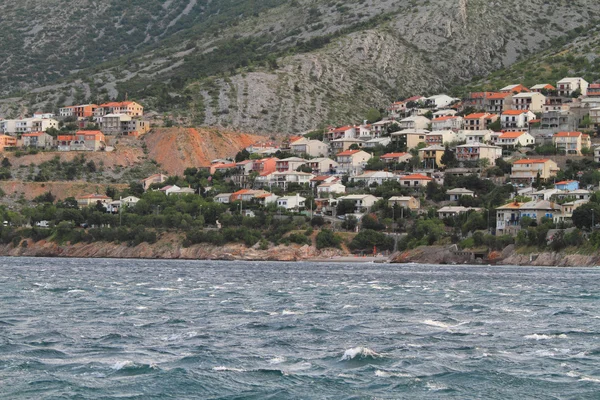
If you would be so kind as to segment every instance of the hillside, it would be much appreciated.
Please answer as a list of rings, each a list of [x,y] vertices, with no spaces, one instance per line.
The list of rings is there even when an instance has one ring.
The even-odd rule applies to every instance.
[[[250,145],[258,140],[264,139],[264,137],[236,132],[229,132],[216,129],[170,128],[156,129],[144,137],[144,141],[147,145],[149,157],[157,162],[162,170],[171,175],[183,175],[184,170],[189,167],[207,166],[215,159],[234,156],[238,151]]]
[[[532,54],[549,49],[559,40],[584,36],[600,15],[600,3],[594,0],[560,1],[533,0],[526,2],[511,0],[430,0],[426,2],[366,0],[337,3],[318,0],[270,1],[231,0],[215,2],[195,0],[184,1],[146,2],[113,2],[98,6],[87,0],[69,1],[69,10],[43,22],[27,21],[23,26],[8,0],[1,0],[5,41],[15,39],[19,45],[8,46],[0,81],[6,95],[12,89],[16,100],[0,102],[0,116],[12,116],[36,109],[53,109],[60,105],[81,101],[100,101],[110,98],[136,97],[149,108],[187,117],[192,125],[218,125],[256,132],[290,133],[307,130],[323,124],[362,118],[369,106],[383,107],[398,97],[444,91],[508,66]],[[36,1],[36,12],[68,8],[57,0]],[[61,55],[45,63],[49,49],[58,42]],[[41,84],[49,84],[26,93],[14,93],[15,89],[27,89]],[[27,1],[16,10],[26,10]]]
[[[557,40],[549,49],[524,59],[507,67],[494,72],[484,78],[477,80],[465,87],[465,91],[494,90],[515,83],[522,83],[526,86],[531,86],[540,83],[548,83],[555,85],[557,81],[567,76],[573,76],[582,77],[589,82],[600,81],[600,27],[596,26],[586,31],[573,32],[568,40]]]

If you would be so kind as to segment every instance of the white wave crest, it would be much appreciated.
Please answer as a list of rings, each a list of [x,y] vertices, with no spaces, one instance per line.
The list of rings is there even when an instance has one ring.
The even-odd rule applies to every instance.
[[[224,371],[233,372],[246,372],[246,370],[241,368],[234,368],[222,366],[218,366],[212,368],[213,371],[224,372]]]
[[[600,383],[600,378],[598,377],[594,377],[584,376],[580,378],[579,381],[584,381],[591,382]]]
[[[375,372],[375,376],[380,377],[386,378],[391,377],[411,377],[411,375],[410,374],[402,373],[397,373],[386,371],[380,370],[376,370]]]
[[[448,387],[441,384],[434,383],[432,382],[428,382],[426,385],[427,388],[431,391],[438,391],[447,390],[448,388]]]
[[[175,291],[179,290],[175,288],[164,287],[161,287],[157,288],[149,288],[150,290],[161,291]]]
[[[532,335],[527,335],[523,337],[526,339],[539,340],[543,340],[562,339],[568,338],[569,337],[565,334],[553,335],[539,334],[530,334]]]
[[[376,358],[381,357],[381,355],[370,349],[366,347],[355,347],[345,351],[341,359],[343,361],[351,360],[357,358],[364,358],[369,357]]]
[[[280,364],[286,361],[286,359],[282,356],[277,356],[269,360],[269,364],[276,365],[276,364]]]
[[[284,309],[281,314],[282,315],[300,315],[303,313],[294,311]]]
[[[117,371],[122,369],[124,368],[131,367],[135,365],[132,361],[126,360],[128,361],[121,361],[117,362],[111,366],[112,369]]]
[[[451,327],[450,325],[439,321],[431,320],[426,320],[421,322],[426,325],[438,327],[442,328],[447,329]]]
[[[82,293],[86,291],[79,289],[71,289],[73,290],[68,290],[67,293]]]

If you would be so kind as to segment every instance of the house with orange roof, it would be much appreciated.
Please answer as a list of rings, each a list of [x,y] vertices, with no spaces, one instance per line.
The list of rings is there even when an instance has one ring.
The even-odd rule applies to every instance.
[[[520,230],[520,208],[524,203],[515,201],[496,208],[496,235],[502,235],[510,232],[511,231],[516,231]]]
[[[411,174],[409,175],[402,176],[399,178],[399,182],[402,187],[425,187],[428,183],[433,181],[434,179],[430,177],[420,174]]]
[[[521,84],[514,84],[503,87],[499,91],[502,93],[511,93],[515,94],[516,93],[529,92],[530,90],[523,85]]]
[[[587,96],[590,97],[600,97],[600,83],[591,83],[588,85]]]
[[[498,114],[486,113],[473,113],[464,117],[463,124],[463,129],[471,131],[482,130],[488,129],[488,125],[498,120],[499,116]]]
[[[536,115],[532,112],[528,110],[507,110],[502,113],[501,118],[501,126],[503,131],[518,131],[527,130],[529,127],[529,121],[535,119],[536,119]]]
[[[54,138],[50,135],[44,132],[35,132],[31,133],[26,133],[21,135],[22,143],[22,147],[33,147],[45,149],[50,149],[53,145]]]
[[[360,150],[347,150],[337,154],[336,159],[338,163],[338,172],[353,175],[358,175],[363,171],[367,161],[372,158],[372,155],[364,151]]]
[[[336,127],[330,127],[326,133],[324,133],[324,140],[329,142],[334,140],[341,139],[347,139],[356,137],[356,127],[352,125],[347,125],[339,127],[335,128]]]
[[[260,175],[272,173],[276,171],[276,163],[279,158],[273,157],[268,158],[264,158],[259,160],[254,160],[252,167],[252,170]]]
[[[88,118],[94,116],[94,112],[98,106],[95,104],[86,104],[82,105],[74,105],[73,108],[73,112],[72,116],[73,116],[77,118]]]
[[[410,103],[416,103],[425,100],[425,97],[418,95],[412,96],[408,98],[401,101],[394,102],[388,109],[390,115],[396,117],[405,115],[409,110],[407,106]]]
[[[74,135],[58,135],[57,139],[58,151],[102,151],[106,146],[105,135],[100,131],[79,131]]]
[[[4,151],[6,147],[16,147],[17,145],[17,139],[16,137],[0,134],[0,150]]]
[[[542,159],[523,159],[513,162],[512,171],[510,177],[511,180],[517,182],[530,183],[534,182],[539,174],[540,179],[545,181],[555,176],[560,169],[555,161],[547,158]]]
[[[120,102],[111,102],[105,103],[95,107],[94,112],[94,116],[98,117],[102,117],[108,114],[120,114],[127,115],[131,117],[139,117],[143,116],[144,107],[138,103],[134,101],[122,101]]]
[[[513,106],[512,106],[514,110],[529,110],[533,112],[542,112],[544,105],[546,101],[546,96],[541,93],[537,92],[523,92],[517,94],[513,96]]]
[[[556,89],[555,87],[549,84],[536,84],[529,89],[533,92],[543,93],[542,94],[552,91],[555,91]]]
[[[500,135],[496,143],[496,145],[501,147],[505,154],[509,153],[515,149],[520,147],[531,146],[535,145],[535,138],[527,132],[520,131],[522,132],[505,132]]]
[[[581,132],[571,132],[563,131],[555,134],[552,139],[553,143],[557,150],[561,151],[568,155],[582,155],[582,149],[584,148],[591,149],[591,141],[590,136]]]
[[[387,153],[380,156],[380,160],[386,162],[384,163],[389,164],[407,162],[411,159],[412,159],[412,155],[410,153],[404,152],[396,152],[392,153]]]
[[[513,93],[490,92],[486,97],[484,103],[484,110],[489,113],[494,113],[499,114],[506,110],[511,109],[512,103]]]
[[[459,116],[444,116],[435,118],[431,122],[431,130],[434,131],[450,130],[455,131],[462,129],[463,123],[463,117]]]

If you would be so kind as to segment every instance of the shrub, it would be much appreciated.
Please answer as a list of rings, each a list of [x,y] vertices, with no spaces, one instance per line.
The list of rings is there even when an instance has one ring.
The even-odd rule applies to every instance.
[[[324,229],[318,233],[316,239],[316,243],[317,249],[330,248],[340,248],[341,242],[341,238],[330,230]]]

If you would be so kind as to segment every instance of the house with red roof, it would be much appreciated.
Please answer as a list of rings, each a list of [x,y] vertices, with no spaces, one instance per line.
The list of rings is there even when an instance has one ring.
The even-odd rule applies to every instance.
[[[412,174],[410,175],[403,176],[399,178],[399,182],[402,187],[425,187],[428,183],[433,181],[434,179],[430,177],[420,174]]]
[[[368,160],[372,158],[372,155],[364,151],[360,150],[347,150],[337,154],[336,159],[338,163],[338,172],[353,175],[358,175],[363,171],[366,164]]]
[[[482,130],[488,129],[488,125],[498,120],[499,116],[498,114],[486,113],[472,113],[464,117],[463,124],[463,129],[471,131]]]
[[[552,140],[554,146],[561,152],[568,155],[582,155],[582,149],[584,148],[591,149],[591,141],[590,136],[581,132],[568,132],[564,131],[554,134]]]
[[[553,91],[557,90],[556,89],[555,87],[549,84],[537,84],[533,86],[529,89],[533,92],[543,93]]]
[[[536,119],[536,115],[532,111],[526,110],[507,110],[502,113],[501,118],[501,126],[503,131],[521,131],[529,129],[529,121]]]
[[[486,97],[484,101],[484,110],[489,113],[494,113],[499,114],[506,110],[511,109],[513,93],[490,92]]]
[[[503,132],[498,138],[496,145],[501,147],[505,154],[519,147],[532,146],[535,144],[535,138],[527,132],[520,131],[518,132]]]
[[[516,93],[529,92],[530,90],[523,85],[521,84],[514,84],[503,87],[499,91],[502,93],[511,93],[515,94]]]
[[[356,138],[356,127],[352,125],[345,125],[345,126],[334,128],[336,127],[330,127],[326,133],[324,133],[324,140],[328,141],[332,141],[337,139],[341,139]]]
[[[512,168],[510,179],[515,182],[533,183],[539,174],[541,180],[547,180],[555,176],[560,169],[555,161],[547,158],[542,159],[522,159],[514,162]]]
[[[412,154],[405,152],[395,152],[391,153],[387,153],[380,156],[380,160],[386,162],[384,163],[389,164],[407,162],[412,158]]]
[[[600,83],[592,83],[588,85],[587,96],[589,97],[600,97]]]

